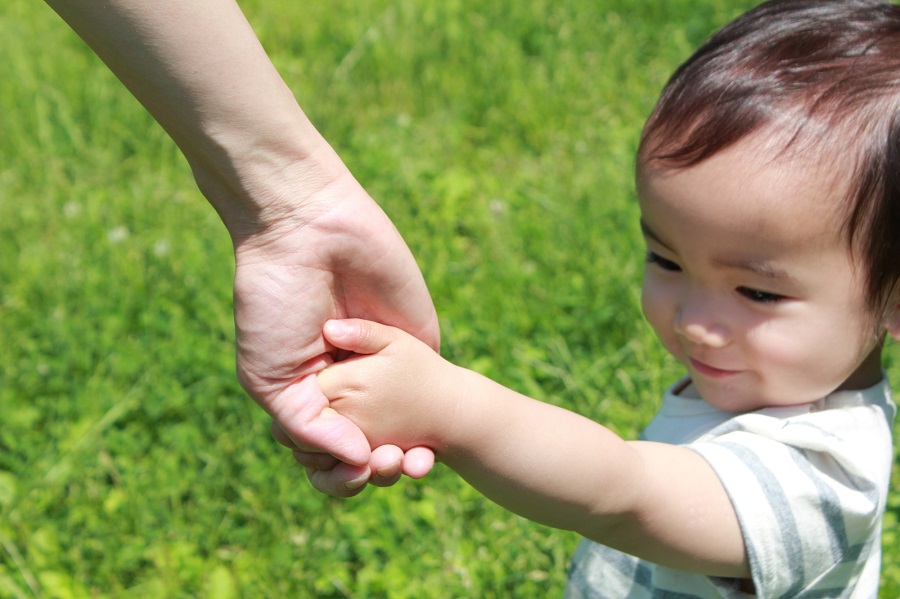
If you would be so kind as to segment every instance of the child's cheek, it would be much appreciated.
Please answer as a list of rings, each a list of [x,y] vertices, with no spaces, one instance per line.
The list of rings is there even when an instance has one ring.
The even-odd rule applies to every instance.
[[[750,368],[757,372],[764,384],[760,392],[770,404],[775,405],[813,400],[830,392],[838,384],[831,382],[841,369],[840,365],[829,363],[821,349],[830,345],[828,339],[820,339],[817,333],[800,327],[792,327],[789,323],[779,322],[759,327],[747,334],[744,344],[744,354]]]
[[[643,313],[657,336],[663,344],[665,348],[677,358],[681,352],[677,339],[674,326],[677,308],[676,291],[671,284],[666,284],[657,280],[652,273],[647,273],[643,283],[641,300]]]

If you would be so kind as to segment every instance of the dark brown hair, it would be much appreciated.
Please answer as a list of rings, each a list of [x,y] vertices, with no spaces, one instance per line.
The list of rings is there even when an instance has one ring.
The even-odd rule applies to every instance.
[[[810,151],[833,172],[840,172],[849,183],[844,230],[852,251],[858,252],[867,268],[866,298],[878,313],[888,308],[900,275],[900,6],[876,0],[774,0],[755,7],[713,35],[672,75],[643,131],[638,158],[639,168],[685,168],[693,166],[766,127],[775,127],[789,139],[782,151],[804,156]]]

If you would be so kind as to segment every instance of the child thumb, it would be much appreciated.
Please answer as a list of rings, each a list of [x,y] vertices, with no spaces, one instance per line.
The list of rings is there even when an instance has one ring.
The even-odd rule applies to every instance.
[[[359,319],[346,319],[344,320],[330,320],[325,323],[323,331],[326,340],[338,348],[350,351],[359,354],[373,354],[385,348],[390,341],[390,329],[383,325],[370,321]]]

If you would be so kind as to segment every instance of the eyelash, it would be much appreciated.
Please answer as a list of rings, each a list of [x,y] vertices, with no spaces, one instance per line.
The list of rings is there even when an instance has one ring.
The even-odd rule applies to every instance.
[[[662,257],[652,251],[648,250],[646,254],[646,262],[649,264],[655,264],[664,270],[672,272],[680,272],[681,268],[678,264]]]
[[[786,297],[776,294],[744,287],[741,287],[736,290],[742,295],[751,301],[763,304],[771,304],[776,303],[785,299]]]
[[[774,304],[786,299],[785,296],[746,287],[737,288],[738,293],[754,303],[765,304]],[[663,270],[670,272],[681,272],[681,268],[677,263],[662,257],[654,252],[648,250],[646,254],[646,262],[649,264],[655,264]]]

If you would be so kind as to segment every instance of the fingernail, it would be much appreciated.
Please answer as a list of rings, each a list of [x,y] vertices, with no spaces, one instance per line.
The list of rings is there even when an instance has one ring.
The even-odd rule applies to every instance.
[[[363,486],[368,482],[370,474],[366,473],[359,476],[344,483],[344,488],[348,490],[355,490]]]
[[[388,478],[394,475],[399,469],[399,461],[398,463],[390,466],[386,466],[376,470],[377,475],[383,478]]]
[[[329,333],[335,336],[340,336],[345,334],[347,330],[346,324],[340,321],[334,320],[328,320],[325,325]]]

